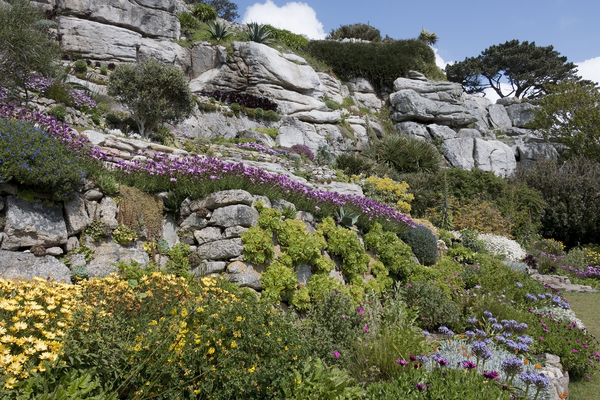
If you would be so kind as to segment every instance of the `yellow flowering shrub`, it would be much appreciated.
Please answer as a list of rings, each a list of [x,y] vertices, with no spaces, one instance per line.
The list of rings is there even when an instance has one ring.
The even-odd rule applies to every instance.
[[[62,348],[61,340],[72,323],[72,314],[80,303],[81,295],[81,286],[52,282],[37,278],[32,281],[15,281],[0,279],[0,372],[1,370],[0,384],[6,388],[10,389],[19,381],[28,377],[31,373],[44,371],[56,363]]]
[[[364,180],[363,188],[365,196],[380,202],[385,203],[397,209],[399,212],[407,214],[410,212],[411,208],[410,202],[414,199],[414,195],[408,192],[409,186],[407,182],[397,182],[385,176],[382,178],[375,176],[370,176]]]

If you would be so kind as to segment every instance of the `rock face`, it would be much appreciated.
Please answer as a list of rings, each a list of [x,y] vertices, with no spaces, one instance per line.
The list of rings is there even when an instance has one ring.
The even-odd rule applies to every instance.
[[[67,225],[67,230],[69,236],[82,232],[89,223],[90,219],[85,206],[85,202],[83,198],[80,194],[76,194],[73,200],[66,202],[64,212]]]
[[[201,259],[206,260],[226,260],[238,257],[242,255],[244,249],[242,241],[239,237],[238,238],[230,239],[214,241],[210,243],[204,244],[198,247],[197,252]]]
[[[40,200],[29,202],[15,196],[7,196],[6,226],[4,230],[5,238],[2,242],[2,250],[16,250],[21,247],[37,245],[41,245],[45,247],[66,244],[68,237],[66,224],[63,218],[62,210],[56,205],[49,206],[45,204]]]
[[[122,261],[128,264],[133,260],[141,264],[142,269],[146,267],[149,261],[149,256],[142,248],[141,242],[136,242],[129,246],[122,246],[110,240],[109,241],[95,242],[87,239],[86,246],[93,250],[93,255],[91,260],[87,266],[90,278],[106,276],[113,272],[117,272],[117,268],[112,264]]]
[[[220,208],[214,211],[210,220],[210,224],[225,228],[236,226],[250,227],[257,224],[259,215],[257,210],[249,206],[237,204]]]
[[[264,268],[252,264],[239,261],[235,261],[227,266],[227,272],[225,276],[232,282],[236,283],[242,287],[249,287],[256,290],[262,290],[262,283],[260,280],[262,271],[264,273]]]
[[[412,89],[406,89],[393,93],[390,97],[390,101],[394,110],[391,118],[397,122],[408,121],[433,122],[445,124],[451,126],[464,126],[477,121],[477,117],[464,107],[442,101],[434,100],[421,96]]]
[[[36,277],[53,280],[59,282],[71,283],[70,270],[61,262],[51,256],[36,257],[30,253],[23,253],[0,250],[0,277],[4,279],[29,279]]]

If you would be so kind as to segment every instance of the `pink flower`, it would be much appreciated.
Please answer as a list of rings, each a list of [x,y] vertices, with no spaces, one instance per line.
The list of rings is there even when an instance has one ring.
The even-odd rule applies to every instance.
[[[368,326],[365,326],[364,330],[365,328],[365,332],[369,332],[369,330]]]
[[[170,181],[174,182],[177,181],[177,178],[170,178]]]
[[[334,351],[333,354],[336,358],[339,358],[340,357],[340,353],[338,351]]]
[[[362,307],[358,307],[360,308],[358,309],[360,314],[362,315],[364,313],[364,309]]]
[[[571,351],[574,353],[578,353],[578,350],[574,349]]]

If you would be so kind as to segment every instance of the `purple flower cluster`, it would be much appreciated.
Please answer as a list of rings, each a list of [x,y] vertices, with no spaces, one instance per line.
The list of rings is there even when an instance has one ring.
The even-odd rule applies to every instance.
[[[448,365],[449,361],[440,355],[436,353],[431,355],[431,359],[436,362],[442,367]]]
[[[528,345],[524,343],[517,343],[514,341],[510,339],[509,339],[505,341],[505,344],[511,351],[516,352],[527,352],[529,349]]]
[[[514,375],[514,374],[522,372],[524,367],[524,363],[522,359],[517,357],[513,357],[515,358],[508,358],[503,361],[501,365],[502,370],[508,375]]]
[[[485,343],[480,341],[476,341],[472,346],[471,349],[472,353],[479,359],[489,360],[492,356],[491,352],[487,347]]]
[[[352,206],[356,208],[370,220],[381,220],[414,227],[415,225],[411,218],[398,212],[392,207],[361,196],[314,190],[298,182],[293,181],[286,176],[271,174],[258,168],[246,167],[242,163],[234,164],[198,155],[186,158],[180,158],[158,153],[151,155],[141,151],[140,154],[147,157],[146,161],[138,160],[132,161],[118,160],[106,152],[92,145],[87,138],[81,136],[67,125],[48,115],[18,107],[14,104],[0,104],[0,118],[17,119],[32,122],[43,129],[51,136],[60,140],[69,148],[80,156],[88,156],[96,160],[112,163],[114,167],[128,174],[137,173],[153,176],[165,176],[177,181],[199,182],[234,177],[242,178],[255,185],[271,188],[276,188],[286,195],[332,206],[338,209],[342,206]]]
[[[448,328],[444,326],[440,326],[437,331],[444,335],[449,336],[453,336],[454,334],[454,332]]]
[[[252,142],[248,143],[240,143],[235,145],[240,148],[245,149],[256,151],[272,155],[276,155],[278,153],[277,152],[263,145],[257,143]]]
[[[29,78],[25,85],[26,89],[38,92],[42,94],[53,84],[54,80],[50,78],[46,78],[36,72],[29,74]]]
[[[525,297],[528,301],[534,302],[538,300],[536,296],[529,293],[527,293]]]
[[[519,378],[528,385],[534,384],[539,390],[544,389],[550,387],[550,382],[549,378],[542,374],[539,374],[528,371],[520,373]]]
[[[70,90],[69,94],[72,104],[77,108],[81,108],[85,107],[91,109],[97,108],[96,102],[89,97],[83,90]]]
[[[290,148],[290,152],[302,155],[304,155],[311,161],[315,158],[313,153],[308,146],[300,144],[295,144]]]
[[[600,279],[600,268],[592,266],[588,266],[586,269],[582,270],[577,269],[570,266],[562,266],[561,268],[565,269],[577,275],[585,278],[589,278]]]
[[[482,375],[486,378],[490,380],[495,380],[499,379],[499,374],[497,371],[493,371],[487,372],[489,371],[484,371]]]

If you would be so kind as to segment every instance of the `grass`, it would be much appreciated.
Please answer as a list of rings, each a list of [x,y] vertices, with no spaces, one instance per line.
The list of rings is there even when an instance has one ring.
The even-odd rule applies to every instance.
[[[600,310],[598,306],[600,303],[600,293],[567,293],[566,297],[576,315],[583,323],[591,334],[600,337]],[[589,380],[574,382],[569,383],[569,400],[593,400],[598,398],[600,391],[600,371]]]

